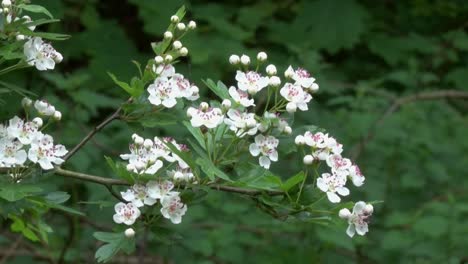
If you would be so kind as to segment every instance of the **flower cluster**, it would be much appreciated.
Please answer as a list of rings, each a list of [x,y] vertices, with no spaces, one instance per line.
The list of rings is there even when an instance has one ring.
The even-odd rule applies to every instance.
[[[35,164],[39,164],[43,170],[53,169],[54,165],[60,165],[65,161],[61,158],[68,152],[62,144],[55,145],[52,135],[44,134],[41,130],[44,122],[41,117],[34,117],[31,121],[22,119],[16,116],[9,120],[8,125],[0,124],[0,167],[21,167],[26,166],[27,160]],[[56,108],[44,101],[38,100],[34,104],[34,106],[39,115],[45,118],[49,117],[49,120],[59,120],[62,114],[54,109]],[[28,98],[24,98],[22,102],[26,110],[34,103]]]
[[[333,203],[337,203],[341,201],[341,198],[337,195],[346,196],[351,192],[345,186],[348,178],[350,178],[355,186],[359,186],[363,185],[365,178],[360,171],[358,166],[353,164],[350,160],[341,156],[343,149],[342,144],[338,143],[336,139],[326,134],[320,132],[314,133],[308,131],[303,135],[298,135],[295,140],[296,145],[304,145],[310,147],[311,153],[304,157],[304,163],[308,165],[313,163],[315,161],[326,161],[327,166],[331,169],[331,173],[323,173],[317,180],[317,187],[324,192],[326,192],[328,199]]]
[[[159,201],[161,205],[160,211],[163,216],[171,221],[172,223],[177,224],[181,223],[182,217],[187,212],[187,206],[182,201],[180,197],[180,193],[176,191],[173,191],[174,186],[173,182],[169,181],[158,182],[156,181],[150,181],[145,184],[147,185],[136,184],[124,192],[121,192],[121,196],[127,203],[120,202],[116,204],[114,208],[116,212],[113,217],[114,221],[119,224],[123,223],[127,225],[133,225],[137,219],[141,214],[140,208],[147,206],[153,206]]]
[[[60,63],[63,59],[62,55],[54,49],[50,43],[45,42],[39,37],[33,37],[27,41],[24,45],[24,54],[26,58],[26,62],[30,65],[36,67],[36,69],[42,71],[50,69],[54,69],[56,63]]]

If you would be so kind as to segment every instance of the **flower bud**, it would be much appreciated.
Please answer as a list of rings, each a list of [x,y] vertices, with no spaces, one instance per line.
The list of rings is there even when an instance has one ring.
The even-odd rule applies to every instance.
[[[25,36],[21,34],[20,34],[16,36],[16,40],[19,41],[21,41],[25,39]]]
[[[244,65],[249,65],[250,63],[250,57],[246,55],[242,55],[240,58],[241,63]]]
[[[177,15],[172,15],[170,19],[172,23],[178,23],[180,19],[179,18]]]
[[[339,217],[343,219],[347,219],[351,216],[351,212],[348,209],[344,208],[340,210],[339,213]]]
[[[142,137],[138,136],[137,135],[134,139],[135,144],[140,145],[142,145],[144,143],[144,139]]]
[[[202,102],[200,105],[201,110],[205,111],[209,108],[209,104],[205,102]]]
[[[11,0],[3,0],[2,2],[2,6],[6,8],[11,6]]]
[[[297,108],[297,105],[295,103],[291,102],[290,102],[286,105],[286,109],[288,113],[292,113],[296,112]]]
[[[38,126],[36,127],[42,127],[43,123],[43,120],[39,117],[37,117],[33,119],[32,122]]]
[[[309,89],[311,92],[317,92],[319,89],[319,85],[317,83],[313,83]]]
[[[292,78],[293,74],[294,76],[294,71],[292,67],[290,65],[287,70],[286,70],[284,74],[286,78]]]
[[[21,102],[22,106],[26,108],[31,106],[32,104],[32,100],[30,98],[26,97],[24,97]]]
[[[136,168],[135,167],[133,164],[128,164],[126,167],[127,171],[132,172],[134,172]]]
[[[188,54],[188,49],[186,47],[182,47],[179,51],[179,54],[182,56],[187,56]]]
[[[195,21],[190,21],[188,24],[188,28],[192,30],[196,28],[196,26],[197,26]]]
[[[277,74],[277,70],[275,65],[271,64],[270,64],[266,67],[266,71],[268,75],[273,76],[271,75],[275,75]]]
[[[225,110],[226,108],[226,110],[231,108],[231,101],[228,99],[224,99],[222,102],[222,106]]]
[[[285,126],[283,132],[288,135],[290,135],[292,132],[292,128],[290,126],[286,126],[286,128]]]
[[[53,117],[56,121],[60,121],[62,117],[62,115],[60,111],[56,111],[53,113]]]
[[[178,23],[177,25],[177,29],[181,31],[185,30],[186,29],[186,25],[183,23]]]
[[[306,165],[311,165],[313,163],[314,159],[312,155],[306,155],[305,157],[304,155],[303,162]]]
[[[295,144],[298,145],[304,145],[305,143],[305,141],[304,136],[300,135],[296,136],[295,140]]]
[[[127,238],[131,238],[135,236],[135,232],[133,228],[129,228],[125,230],[124,233]]]
[[[167,39],[172,39],[173,37],[173,36],[172,32],[168,31],[167,30],[164,34],[164,38]]]
[[[281,81],[279,77],[277,76],[273,76],[269,78],[269,85],[274,86],[272,87],[276,87],[280,85],[281,83]]]
[[[257,55],[257,59],[258,61],[263,62],[267,60],[267,54],[264,52],[259,52]]]
[[[157,64],[161,64],[164,60],[165,59],[161,56],[156,56],[155,59],[155,63]]]
[[[240,57],[238,55],[234,55],[234,54],[230,56],[229,59],[229,63],[233,65],[235,65],[239,63],[240,61]]]
[[[181,42],[177,40],[178,41],[174,41],[173,46],[174,48],[178,50],[182,48],[182,43]]]
[[[249,86],[247,91],[248,91],[249,94],[254,95],[257,93],[257,87],[251,86]]]
[[[197,86],[193,85],[192,87],[191,85],[191,90],[193,94],[198,94],[199,92],[199,88]]]
[[[52,58],[53,58],[53,60],[57,63],[58,63],[62,62],[63,58],[62,54],[58,52],[55,52]]]
[[[169,55],[166,55],[164,59],[165,61],[165,62],[169,63],[172,62],[173,58],[172,56],[168,54]]]
[[[9,8],[5,7],[4,9],[3,7],[3,11],[5,14],[9,13]],[[8,19],[8,16],[6,20],[8,22],[6,23],[11,23],[11,19],[12,18]]]
[[[146,165],[142,162],[137,162],[135,166],[136,170],[140,171],[145,169]]]
[[[145,148],[149,149],[150,148],[153,146],[153,142],[149,139],[145,139],[143,144]]]

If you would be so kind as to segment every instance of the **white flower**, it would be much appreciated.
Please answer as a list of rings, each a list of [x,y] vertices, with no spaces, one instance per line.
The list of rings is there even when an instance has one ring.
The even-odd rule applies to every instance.
[[[125,192],[121,192],[122,197],[125,201],[133,203],[135,206],[140,207],[144,206],[145,204],[150,206],[155,204],[156,203],[156,199],[150,197],[147,191],[147,187],[142,185],[135,184],[129,189]]]
[[[251,135],[255,135],[257,132],[257,123],[255,119],[255,113],[248,113],[233,109],[230,109],[227,113],[228,118],[224,119],[225,124],[229,126],[230,130],[234,131],[238,137],[242,137],[246,135],[246,134]]]
[[[287,83],[281,88],[280,93],[285,99],[291,103],[295,104],[299,109],[303,111],[307,111],[308,109],[307,103],[312,99],[312,96],[303,90],[301,86],[296,85],[289,83]]]
[[[185,30],[186,29],[186,25],[183,23],[178,23],[177,25],[177,29],[181,31]]]
[[[358,201],[354,206],[352,213],[346,208],[340,210],[339,215],[342,218],[348,220],[349,225],[346,231],[348,236],[352,237],[356,234],[363,236],[369,231],[368,227],[373,211],[373,206],[362,201]]]
[[[10,7],[11,5],[11,0],[2,0],[2,6],[5,7]]]
[[[139,209],[132,203],[127,203],[127,204],[120,202],[116,204],[114,208],[116,213],[113,217],[114,222],[118,224],[123,223],[127,225],[131,225],[134,224],[135,220],[139,217],[141,213]]]
[[[328,198],[330,202],[335,203],[337,203],[341,201],[341,199],[336,193],[340,194],[342,196],[346,196],[350,194],[349,189],[345,187],[346,181],[346,177],[342,177],[338,175],[334,174],[327,173],[323,173],[321,177],[317,179],[317,187],[324,192],[326,192]]]
[[[305,157],[304,155],[303,162],[306,165],[311,165],[313,163],[314,159],[312,155],[306,155]]]
[[[174,41],[173,44],[174,49],[180,50],[178,49],[182,48],[182,43],[181,42],[177,40],[178,41]]]
[[[259,52],[257,55],[257,60],[261,62],[266,61],[267,59],[267,54],[264,52]]]
[[[35,133],[38,131],[39,125],[33,122],[25,122],[21,119],[19,117],[15,116],[15,117],[9,120],[9,125],[7,129],[8,133],[11,137],[16,138],[23,144],[27,145],[31,144],[32,141],[35,136]]]
[[[131,238],[135,236],[135,232],[133,228],[129,228],[125,230],[124,233],[127,238]]]
[[[229,93],[232,98],[235,102],[240,104],[245,107],[254,106],[255,106],[254,101],[254,99],[249,99],[248,97],[248,93],[241,90],[236,89],[233,85],[229,89]]]
[[[164,34],[164,38],[167,39],[172,39],[173,35],[172,32],[168,31],[167,30]]]
[[[133,137],[134,141],[141,144],[130,144],[129,148],[130,152],[129,154],[121,154],[120,157],[125,160],[128,160],[130,166],[127,166],[127,170],[140,174],[155,174],[163,166],[163,162],[157,158],[163,157],[163,152],[159,152],[159,147],[155,143],[152,147],[148,147],[150,139],[145,140],[139,136],[135,134]],[[148,142],[145,147],[145,141]]]
[[[285,77],[288,78],[292,78],[292,77],[294,74],[295,73],[292,67],[290,65],[284,73]]]
[[[333,173],[338,175],[341,177],[346,177],[350,174],[349,173],[348,169],[350,168],[352,164],[350,160],[346,158],[344,158],[340,155],[338,154],[335,154],[328,156],[326,160],[327,165],[331,168]]]
[[[29,65],[34,65],[37,69],[41,71],[49,69],[54,69],[56,61],[57,63],[60,58],[62,58],[61,54],[56,51],[50,44],[46,43],[39,37],[34,37],[27,41],[24,45],[24,54]]]
[[[170,64],[162,64],[157,66],[153,66],[153,70],[158,76],[159,77],[164,77],[168,78],[172,77],[175,73],[175,68]]]
[[[178,16],[176,15],[172,15],[170,19],[172,23],[178,23],[180,21]]]
[[[243,54],[240,58],[240,62],[244,65],[249,65],[250,63],[250,57],[246,55]]]
[[[187,205],[183,204],[179,196],[179,193],[175,192],[171,192],[170,194],[164,197],[161,201],[162,207],[160,211],[165,218],[170,220],[173,224],[177,224],[181,223],[182,217],[186,213],[187,209]]]
[[[349,167],[349,175],[351,178],[354,185],[358,187],[362,186],[364,184],[365,178],[364,176],[357,165],[353,165]]]
[[[278,74],[277,73],[277,69],[275,65],[271,64],[267,66],[266,69],[266,73],[271,76],[274,75]]]
[[[182,56],[187,56],[189,51],[188,50],[186,47],[182,47],[179,51],[179,54]]]
[[[188,26],[188,28],[192,30],[196,28],[197,25],[195,21],[189,21]]]
[[[327,146],[326,141],[326,139],[329,137],[321,132],[318,132],[314,134],[309,131],[306,131],[304,135],[305,144],[306,144],[311,147],[316,148],[324,148]]]
[[[13,167],[17,165],[22,166],[27,158],[26,150],[22,149],[23,145],[19,141],[15,141],[9,138],[5,137],[0,137],[0,167]]]
[[[230,56],[229,59],[229,63],[233,65],[235,65],[239,63],[240,61],[240,57],[237,55],[234,54]]]
[[[40,115],[49,116],[53,116],[56,110],[55,111],[55,107],[48,103],[48,102],[40,100],[36,100],[34,104],[35,109],[37,110]]]
[[[262,154],[259,159],[259,164],[266,169],[269,169],[271,163],[270,161],[278,161],[278,152],[275,150],[279,143],[279,140],[272,136],[266,137],[262,135],[257,135],[255,138],[255,143],[253,143],[249,146],[249,150],[252,155],[255,156]]]
[[[224,117],[220,108],[216,108],[210,107],[205,102],[205,104],[201,103],[199,108],[188,107],[187,113],[191,118],[190,122],[193,127],[197,127],[204,126],[208,128],[215,128],[223,122]],[[208,107],[203,106],[206,104]]]
[[[39,164],[43,170],[53,169],[53,164],[60,165],[65,161],[61,158],[68,152],[63,145],[53,145],[53,138],[49,135],[45,135],[39,132],[35,133],[35,137],[31,143],[31,147],[28,152],[28,157],[31,162]]]
[[[32,104],[32,100],[30,98],[26,97],[24,97],[21,102],[22,106],[25,107],[30,107]]]
[[[316,91],[318,90],[318,86],[315,82],[314,84],[315,78],[311,77],[309,73],[304,69],[300,68],[299,67],[296,71],[295,69],[293,76],[292,74],[292,78],[295,82],[295,84],[300,86],[306,89],[308,89],[312,91]]]
[[[158,55],[159,56],[154,57],[156,58],[154,59],[156,64],[160,64],[163,63],[164,59],[163,57]],[[155,70],[155,65],[154,68]]]
[[[269,85],[274,86],[272,87],[276,87],[280,85],[281,83],[281,79],[277,76],[271,76],[269,80]]]
[[[165,181],[161,183],[156,181],[149,181],[146,185],[148,195],[153,199],[162,199],[171,192],[171,191],[174,187],[174,184],[170,181]]]
[[[187,98],[191,97],[194,93],[194,92],[190,83],[187,79],[185,79],[183,75],[179,74],[174,74],[170,80],[170,84],[173,88],[176,91],[174,95],[177,95],[177,97],[183,97]]]
[[[164,107],[171,108],[175,106],[177,102],[175,98],[179,96],[178,91],[174,87],[170,81],[165,77],[158,77],[147,89],[150,95],[148,98],[151,104],[158,106],[162,104]]]
[[[246,91],[251,94],[255,94],[256,93],[263,89],[263,88],[268,86],[269,82],[269,78],[268,77],[264,77],[257,73],[258,72],[250,71],[246,73],[245,73],[241,71],[237,71],[236,76],[235,78],[238,83],[239,90]]]

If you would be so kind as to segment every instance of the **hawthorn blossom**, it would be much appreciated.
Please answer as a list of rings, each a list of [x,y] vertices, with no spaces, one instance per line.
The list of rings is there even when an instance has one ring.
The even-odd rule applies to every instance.
[[[237,71],[235,78],[238,83],[239,90],[246,91],[250,94],[255,94],[264,88],[268,86],[269,82],[269,78],[267,77],[261,76],[259,73],[252,71],[245,73],[241,71]]]
[[[189,107],[187,111],[188,116],[192,118],[190,121],[193,127],[197,127],[204,126],[208,128],[215,128],[223,122],[224,117],[220,108],[215,108],[211,107],[206,103],[204,102],[200,104],[198,110],[197,108]]]
[[[345,177],[349,175],[349,171],[348,170],[351,166],[352,164],[350,160],[346,158],[344,158],[340,155],[338,154],[334,154],[327,157],[326,161],[327,165],[331,168],[333,173],[338,175],[342,177]]]
[[[368,227],[373,211],[373,206],[362,201],[359,201],[354,205],[352,213],[346,208],[340,210],[339,213],[340,218],[346,219],[349,225],[346,232],[349,237],[353,237],[356,233],[361,236],[365,235],[369,231]]]
[[[177,103],[176,98],[179,97],[178,91],[168,79],[167,77],[157,77],[153,84],[149,85],[147,89],[150,95],[148,98],[151,104],[158,106],[162,104],[164,106],[168,108],[174,107]]]
[[[133,203],[136,207],[141,207],[145,205],[153,205],[156,203],[156,199],[152,198],[148,195],[147,188],[147,187],[143,185],[135,184],[129,189],[125,192],[121,192],[122,197],[125,201]]]
[[[33,37],[24,44],[24,54],[26,58],[27,63],[32,66],[34,65],[37,69],[41,71],[50,69],[54,69],[56,63],[60,63],[63,58],[62,55],[53,48],[50,44],[46,43],[39,37]]]
[[[232,98],[235,102],[240,104],[245,107],[254,106],[255,106],[254,101],[254,99],[249,99],[248,97],[248,93],[239,89],[237,89],[233,86],[232,85],[229,89],[229,93]]]
[[[137,206],[132,203],[127,203],[127,204],[120,202],[116,204],[114,208],[116,213],[113,215],[113,219],[115,223],[119,224],[123,223],[127,225],[131,225],[134,224],[135,220],[139,217],[141,213]]]
[[[31,146],[28,152],[28,157],[31,162],[35,163],[39,163],[42,169],[46,170],[53,169],[53,164],[60,165],[65,161],[61,158],[68,152],[63,145],[53,145],[53,139],[50,135],[44,134],[37,132],[35,137],[33,141],[31,142]]]
[[[27,159],[27,155],[26,151],[22,148],[23,144],[18,141],[15,141],[10,138],[4,137],[0,137],[0,167],[9,167],[20,166],[24,164]]]
[[[170,220],[173,224],[177,224],[181,223],[182,217],[186,213],[187,209],[187,206],[182,202],[178,192],[171,192],[170,194],[163,197],[161,201],[162,207],[160,211],[165,218]]]
[[[348,168],[349,173],[349,177],[350,177],[354,185],[358,187],[362,186],[364,184],[365,178],[364,176],[357,165],[353,165]]]
[[[153,65],[153,71],[159,76],[157,77],[170,78],[175,74],[175,69],[172,64],[168,64],[166,65],[162,64],[157,66],[155,65]]]
[[[150,181],[146,184],[147,190],[148,195],[153,199],[163,199],[166,195],[170,195],[169,194],[174,187],[174,186],[173,182],[165,180],[164,182]]]
[[[336,174],[324,173],[323,172],[322,176],[317,179],[317,187],[324,192],[326,192],[329,201],[333,203],[337,203],[341,201],[341,198],[337,194],[337,193],[342,196],[346,196],[350,193],[349,189],[345,187],[346,181],[346,177],[342,177]]]
[[[303,90],[301,86],[290,83],[286,83],[280,90],[280,94],[288,101],[289,101],[287,108],[295,109],[296,107],[300,109],[302,111],[307,111],[308,109],[307,103],[312,99],[312,96],[308,93]],[[291,110],[290,110],[289,112],[295,112]]]
[[[314,92],[318,90],[319,88],[318,84],[315,83],[315,78],[311,77],[309,72],[302,68],[298,68],[294,71],[291,66],[287,69],[293,73],[291,77],[295,82],[295,84]]]
[[[272,136],[266,137],[262,135],[257,135],[255,138],[255,143],[250,144],[249,149],[250,153],[254,156],[258,156],[258,155],[262,154],[259,159],[259,164],[266,169],[269,169],[271,161],[278,161],[278,153],[276,149],[279,143],[279,140]]]
[[[193,91],[191,89],[192,87],[190,83],[187,79],[185,79],[183,75],[179,74],[174,74],[171,79],[170,81],[171,86],[177,90],[177,94],[179,97],[183,97],[187,98],[192,96],[193,95]]]
[[[324,148],[327,146],[326,141],[326,140],[328,137],[328,135],[326,135],[320,132],[314,134],[309,131],[308,131],[304,134],[303,138],[304,137],[305,144],[314,148]]]
[[[246,135],[246,134],[251,135],[255,135],[257,132],[257,123],[255,119],[255,113],[248,113],[233,109],[230,109],[227,113],[228,118],[224,118],[224,123],[229,126],[230,130],[234,131],[238,137],[242,137]]]
[[[32,141],[39,127],[37,122],[25,122],[21,119],[16,116],[9,120],[9,125],[7,129],[9,135],[14,138],[18,139],[21,143],[26,145],[31,144]]]
[[[36,100],[34,104],[35,109],[37,110],[40,115],[47,116],[53,116],[56,111],[54,106],[45,101],[41,100]]]

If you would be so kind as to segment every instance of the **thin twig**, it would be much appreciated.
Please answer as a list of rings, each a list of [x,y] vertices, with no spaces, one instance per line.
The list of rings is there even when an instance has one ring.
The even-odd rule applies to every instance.
[[[402,105],[418,101],[429,100],[435,100],[448,98],[465,100],[468,99],[468,92],[459,91],[455,90],[441,90],[439,91],[435,91],[423,92],[412,95],[401,97],[395,100],[384,112],[370,127],[367,133],[356,147],[354,147],[353,152],[352,159],[355,160],[358,158],[365,148],[368,142],[372,140],[375,135],[375,131],[378,126],[381,125],[386,118],[395,112],[399,110]]]
[[[0,261],[0,264],[2,264],[7,263],[7,262],[10,257],[17,249],[20,245],[23,239],[23,236],[18,236],[15,241],[8,249],[5,253]]]

